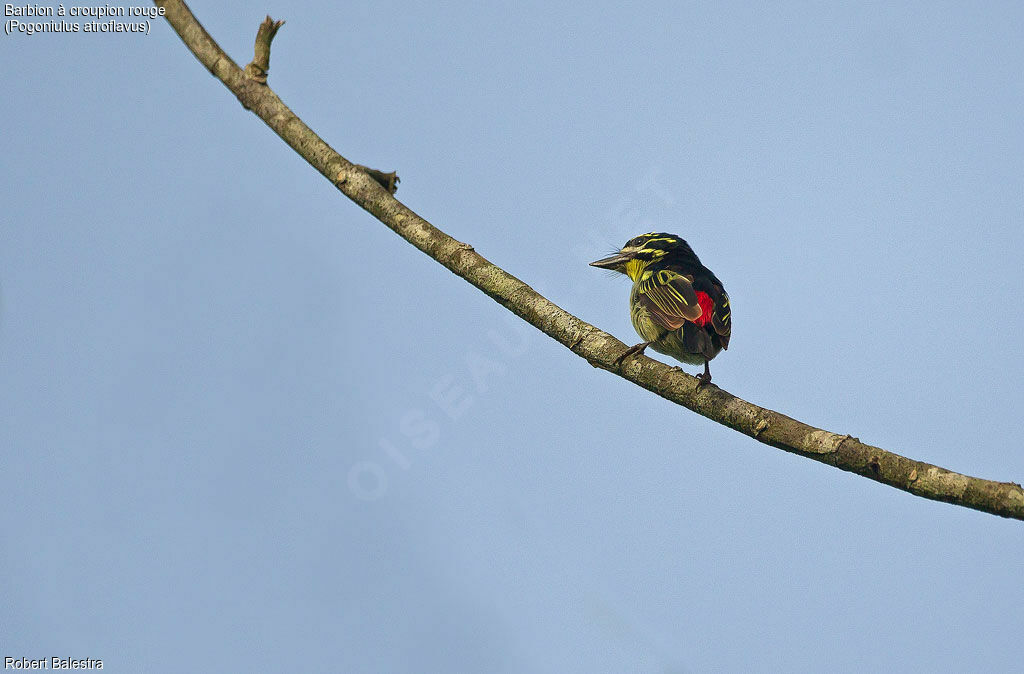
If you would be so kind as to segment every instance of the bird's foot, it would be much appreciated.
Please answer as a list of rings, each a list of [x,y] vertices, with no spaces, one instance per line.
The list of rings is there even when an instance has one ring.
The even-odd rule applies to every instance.
[[[633,355],[643,354],[645,350],[653,342],[643,342],[628,348],[621,356],[616,359],[614,363],[615,367],[620,367],[626,358]]]
[[[697,383],[694,391],[699,391],[702,387],[711,383],[711,376],[709,368],[709,361],[705,360],[704,372],[696,375]]]

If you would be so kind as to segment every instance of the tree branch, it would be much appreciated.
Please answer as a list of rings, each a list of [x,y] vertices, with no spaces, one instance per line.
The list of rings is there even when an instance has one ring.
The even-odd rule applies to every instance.
[[[260,25],[257,32],[254,47],[254,59],[246,66],[245,71],[248,76],[261,83],[266,83],[269,70],[271,43],[277,32],[285,21],[275,21],[268,15]]]
[[[992,481],[964,475],[862,443],[859,439],[816,428],[782,414],[742,400],[716,386],[696,387],[696,378],[648,357],[631,358],[618,367],[615,360],[628,348],[621,341],[556,306],[526,284],[477,254],[470,245],[457,241],[427,222],[392,196],[397,176],[369,171],[344,159],[298,118],[265,83],[270,41],[280,24],[267,19],[258,32],[255,76],[246,75],[216,44],[181,0],[155,0],[155,5],[166,8],[166,19],[201,63],[287,143],[342,192],[401,237],[594,366],[605,369],[690,410],[769,445],[886,484],[924,498],[942,501],[1010,518],[1024,519],[1024,491],[1019,484]],[[267,52],[261,56],[261,39]]]

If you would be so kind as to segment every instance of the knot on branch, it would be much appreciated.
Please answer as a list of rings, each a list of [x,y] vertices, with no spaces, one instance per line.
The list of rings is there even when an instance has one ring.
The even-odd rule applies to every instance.
[[[397,186],[400,180],[395,171],[385,173],[385,172],[374,169],[361,165],[356,165],[356,167],[368,174],[372,179],[386,189],[390,194],[394,194],[397,190]]]
[[[261,84],[266,84],[270,57],[271,43],[280,27],[286,22],[282,21],[275,21],[268,15],[259,26],[254,45],[254,59],[245,68],[245,74],[251,79]]]
[[[583,342],[585,336],[584,332],[580,331],[574,339],[568,346],[569,350],[575,352],[576,348]]]

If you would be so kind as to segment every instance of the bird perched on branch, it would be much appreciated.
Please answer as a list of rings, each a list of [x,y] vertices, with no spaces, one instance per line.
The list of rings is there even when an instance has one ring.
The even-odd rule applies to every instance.
[[[617,361],[618,365],[628,356],[641,353],[648,347],[688,364],[704,364],[704,372],[698,375],[698,387],[710,383],[709,361],[728,346],[731,333],[731,309],[728,296],[718,278],[702,264],[687,242],[676,235],[664,233],[648,233],[631,239],[614,255],[592,262],[591,266],[613,270],[627,275],[633,282],[630,298],[631,318],[634,328],[645,341],[630,348]]]

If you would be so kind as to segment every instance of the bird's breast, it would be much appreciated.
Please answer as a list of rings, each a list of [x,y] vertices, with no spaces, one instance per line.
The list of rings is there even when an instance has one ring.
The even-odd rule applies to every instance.
[[[651,317],[648,311],[639,300],[639,293],[637,285],[634,284],[630,297],[631,322],[637,333],[646,341],[654,341],[659,339],[669,331],[656,323]]]

